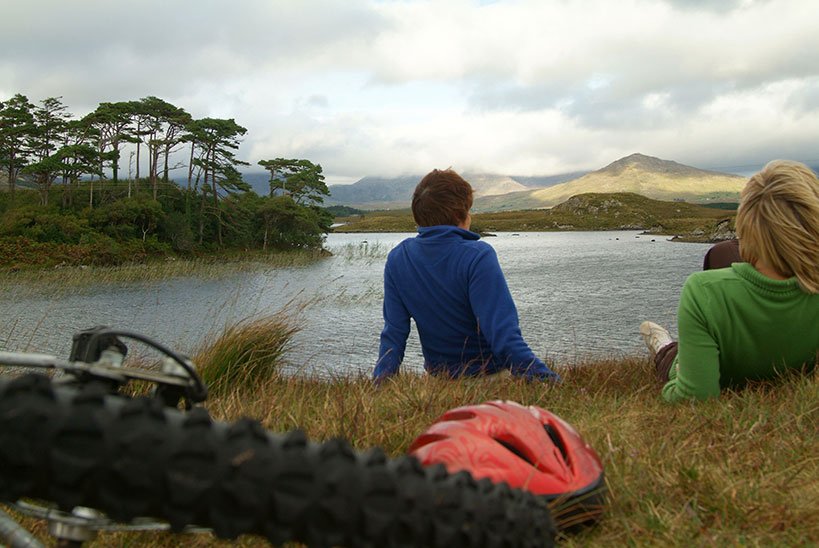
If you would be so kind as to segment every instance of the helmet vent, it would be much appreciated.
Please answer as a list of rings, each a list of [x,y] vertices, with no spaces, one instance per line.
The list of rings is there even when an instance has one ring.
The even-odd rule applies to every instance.
[[[558,434],[554,428],[549,424],[544,424],[543,426],[545,431],[551,440],[560,452],[564,460],[568,462],[569,460],[568,453],[563,441]]]
[[[470,410],[466,409],[456,409],[447,412],[442,418],[443,420],[450,421],[463,421],[472,419],[476,416],[474,412]]]
[[[528,457],[510,442],[499,438],[495,438],[495,440],[509,451],[533,466],[536,465]]]

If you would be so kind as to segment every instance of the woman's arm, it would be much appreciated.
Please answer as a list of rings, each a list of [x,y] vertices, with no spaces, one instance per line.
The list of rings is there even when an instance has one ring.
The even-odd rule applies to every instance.
[[[720,392],[719,348],[712,329],[713,321],[708,312],[708,299],[695,273],[687,279],[681,294],[678,315],[679,344],[677,358],[669,373],[669,380],[662,390],[663,398],[670,402],[694,399],[701,400],[718,396]]]

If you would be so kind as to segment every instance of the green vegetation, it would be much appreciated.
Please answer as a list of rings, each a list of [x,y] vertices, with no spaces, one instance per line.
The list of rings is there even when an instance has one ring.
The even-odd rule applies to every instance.
[[[639,229],[658,234],[677,234],[687,236],[691,239],[708,239],[720,223],[734,216],[731,212],[683,202],[670,202],[655,200],[633,193],[594,193],[575,196],[550,209],[513,211],[474,214],[472,218],[472,229],[479,232],[510,231],[595,230]],[[409,210],[367,212],[359,216],[337,218],[336,222],[347,223],[334,230],[341,232],[415,232],[415,224]]]
[[[343,226],[335,227],[334,232],[415,232],[416,228],[415,222],[409,209],[400,209],[396,210],[368,211],[352,216],[343,216],[335,218],[337,223],[344,223]]]
[[[335,205],[326,207],[327,212],[331,214],[335,217],[344,217],[356,215],[361,215],[365,213],[364,210],[357,209],[352,207],[341,205]]]
[[[730,211],[737,211],[739,204],[738,202],[716,202],[714,203],[701,204],[705,207]]]
[[[229,251],[320,249],[333,217],[319,206],[328,192],[321,166],[303,159],[262,160],[258,163],[270,171],[270,195],[258,196],[243,179],[237,167],[249,164],[235,156],[246,129],[231,119],[194,119],[181,108],[153,96],[128,102],[103,103],[83,118],[74,120],[59,97],[50,97],[35,105],[19,93],[0,105],[0,269],[13,271],[33,267],[77,265],[118,265],[179,256],[221,255]],[[172,181],[170,172],[186,167],[187,180],[184,186]],[[130,148],[128,178],[121,177],[121,154]],[[140,176],[140,168],[147,163],[148,171]],[[186,155],[187,165],[175,160]]]

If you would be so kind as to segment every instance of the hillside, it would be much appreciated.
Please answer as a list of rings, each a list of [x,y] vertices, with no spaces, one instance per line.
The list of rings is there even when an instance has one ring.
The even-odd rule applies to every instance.
[[[476,200],[474,211],[495,211],[551,207],[579,194],[594,193],[630,192],[659,200],[684,200],[690,202],[737,201],[739,194],[747,179],[735,175],[699,169],[674,162],[640,154],[633,154],[614,162],[603,168],[573,180],[544,189],[531,190],[508,195],[484,198]]]
[[[733,238],[732,225],[733,212],[682,202],[659,201],[632,193],[589,193],[576,196],[550,209],[476,213],[473,217],[473,229],[480,232],[510,231],[605,230],[644,230],[654,234],[677,235],[687,240],[710,241]],[[410,212],[405,209],[398,211],[367,212],[363,215],[336,219],[347,224],[334,229],[339,232],[411,232],[416,229]]]
[[[340,204],[373,210],[377,208],[388,209],[409,207],[411,200],[412,194],[416,186],[423,176],[419,175],[411,175],[393,178],[366,177],[351,185],[330,185],[331,196],[324,201],[327,205]],[[529,188],[509,177],[489,174],[474,174],[464,173],[463,175],[472,185],[476,197],[501,195],[525,190]]]
[[[747,179],[736,175],[700,169],[676,162],[636,153],[620,159],[599,170],[591,172],[576,172],[550,176],[511,176],[495,174],[462,172],[475,190],[474,212],[509,211],[552,207],[578,194],[595,193],[629,192],[660,200],[678,200],[701,203],[718,202],[736,202],[740,191]],[[365,210],[403,209],[409,207],[413,190],[423,175],[414,174],[391,178],[367,176],[350,185],[329,185],[330,195],[324,202],[326,206],[343,205]],[[265,172],[253,172],[242,175],[259,194],[269,193],[269,175]]]
[[[405,208],[410,206],[412,193],[423,175],[417,174],[392,178],[378,177],[365,177],[357,182],[349,185],[329,185],[331,196],[325,200],[325,205],[345,205],[368,210]],[[538,189],[561,183],[581,175],[586,172],[574,172],[560,175],[546,176],[530,176],[524,177],[493,174],[465,172],[461,174],[474,188],[476,200],[486,197],[503,196]]]

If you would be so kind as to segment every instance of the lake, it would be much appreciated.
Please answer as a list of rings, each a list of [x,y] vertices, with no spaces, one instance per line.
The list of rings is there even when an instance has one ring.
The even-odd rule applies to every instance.
[[[0,349],[44,352],[68,357],[72,333],[98,324],[140,332],[187,353],[226,325],[251,316],[275,313],[284,307],[297,311],[303,327],[289,355],[290,369],[321,375],[369,374],[375,363],[382,323],[381,310],[383,265],[389,250],[410,234],[330,234],[325,245],[334,255],[307,266],[274,269],[262,266],[251,272],[241,272],[218,278],[175,278],[162,281],[107,284],[54,293],[13,287],[0,287]],[[495,248],[518,309],[523,336],[538,355],[562,365],[593,359],[645,354],[637,328],[647,318],[666,326],[676,334],[676,307],[683,282],[690,273],[700,269],[707,244],[669,242],[667,237],[642,235],[633,231],[609,232],[500,233],[484,240]],[[413,328],[404,363],[408,369],[421,370],[423,361],[416,332]]]

